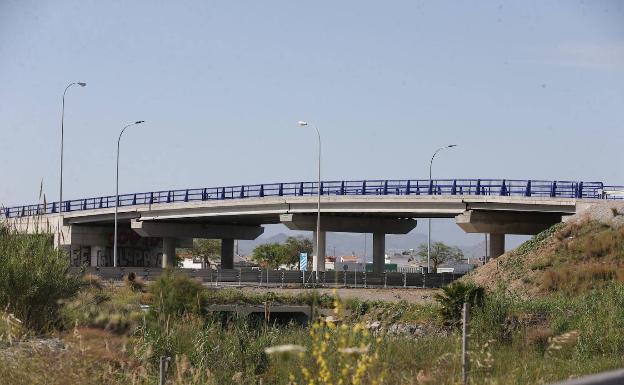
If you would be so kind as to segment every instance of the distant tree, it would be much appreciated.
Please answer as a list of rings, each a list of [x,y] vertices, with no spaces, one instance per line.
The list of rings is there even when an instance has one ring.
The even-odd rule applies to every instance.
[[[313,247],[310,239],[301,237],[290,237],[283,243],[270,243],[258,245],[253,251],[252,258],[254,260],[260,264],[273,268],[277,268],[281,265],[298,265],[300,253],[306,253],[311,254]]]
[[[286,253],[286,258],[283,263],[290,265],[295,265],[299,263],[300,253],[306,253],[311,257],[313,250],[313,246],[312,242],[309,238],[299,237],[290,237],[285,241],[284,245]]]
[[[438,266],[444,263],[451,261],[460,261],[463,257],[463,252],[458,247],[454,246],[449,246],[441,242],[433,242],[431,246],[430,262],[432,263],[432,271],[436,272]],[[427,244],[419,244],[417,255],[422,259],[426,260],[427,256]]]
[[[193,239],[193,247],[191,250],[192,255],[202,258],[203,262],[209,265],[213,262],[219,261],[221,253],[221,241],[217,239]]]
[[[258,263],[266,266],[272,268],[277,268],[281,264],[288,259],[288,252],[287,248],[283,245],[278,243],[265,243],[267,244],[262,244],[255,247],[252,254],[252,259]]]

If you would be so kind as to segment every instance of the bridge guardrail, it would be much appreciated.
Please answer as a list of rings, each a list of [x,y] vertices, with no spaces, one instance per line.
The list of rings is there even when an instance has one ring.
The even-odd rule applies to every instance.
[[[624,186],[613,186],[605,185],[601,182],[528,180],[492,179],[423,179],[419,180],[371,180],[349,181],[321,181],[320,186],[321,195],[468,195],[550,197],[594,199],[624,199],[624,195],[612,195],[608,191],[624,191]],[[315,196],[319,190],[318,182],[292,182],[204,188],[178,189],[126,194],[120,195],[117,203],[114,196],[105,196],[71,200],[41,204],[5,207],[0,210],[0,215],[9,218],[58,213],[61,205],[63,212],[69,212],[128,206],[183,202],[255,198],[282,196]]]

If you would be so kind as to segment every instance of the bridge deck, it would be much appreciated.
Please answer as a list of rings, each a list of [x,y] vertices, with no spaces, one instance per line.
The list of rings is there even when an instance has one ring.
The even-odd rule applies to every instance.
[[[317,182],[303,182],[279,183],[171,190],[126,194],[120,195],[117,201],[114,195],[63,201],[43,204],[8,207],[1,210],[1,215],[7,218],[64,213],[90,212],[119,207],[152,208],[160,205],[181,203],[255,199],[269,197],[315,197],[319,191],[324,198],[343,196],[357,197],[378,196],[404,196],[415,197],[420,196],[495,197],[518,197],[552,199],[623,199],[624,186],[608,186],[601,182],[526,180],[488,179],[436,179],[434,180],[372,180],[350,181],[322,181],[319,186]]]

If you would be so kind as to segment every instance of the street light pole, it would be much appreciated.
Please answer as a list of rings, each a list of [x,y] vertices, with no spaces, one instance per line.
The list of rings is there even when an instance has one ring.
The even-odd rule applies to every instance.
[[[65,98],[67,90],[74,85],[79,85],[84,88],[87,84],[83,82],[73,82],[67,85],[63,93],[62,102],[61,132],[60,164],[60,183],[59,190],[60,188],[59,197],[59,219],[57,233],[58,238],[57,247],[60,251],[61,237],[62,226],[63,196],[63,164],[64,142],[64,114]]]
[[[117,267],[118,260],[117,251],[118,226],[118,222],[117,215],[118,217],[119,194],[119,159],[120,141],[123,134],[128,127],[139,124],[144,123],[144,121],[136,121],[136,122],[126,125],[121,131],[118,138],[117,148],[116,163],[116,198],[115,202],[114,223],[114,234],[113,257],[113,267]]]
[[[322,263],[324,267],[325,261],[318,261],[320,252],[320,225],[321,217],[320,213],[321,197],[321,156],[322,152],[321,150],[322,146],[321,141],[321,136],[319,131],[316,125],[313,126],[317,133],[318,141],[318,177],[317,200],[317,210],[316,233],[316,252],[317,264],[314,264],[313,269],[314,271],[318,271],[318,266]],[[308,126],[308,123],[304,121],[299,121],[298,124],[302,127]],[[319,280],[318,272],[316,276],[317,281]]]
[[[431,218],[428,218],[428,228],[427,251],[427,273],[431,272],[430,266],[431,246]],[[458,145],[452,144],[442,147],[438,148],[434,153],[431,159],[430,164],[429,171],[429,175],[430,187],[432,180],[432,167],[433,161],[437,154],[443,149],[456,147]]]

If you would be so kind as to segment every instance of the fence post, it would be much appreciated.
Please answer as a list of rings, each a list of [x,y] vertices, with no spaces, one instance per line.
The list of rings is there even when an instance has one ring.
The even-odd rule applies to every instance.
[[[384,272],[384,288],[387,288],[387,274],[388,273]]]
[[[364,271],[363,274],[363,280],[364,288],[367,288],[367,278],[366,271]]]
[[[242,268],[239,268],[238,271],[238,275],[239,287],[243,286],[242,285]]]
[[[347,286],[347,272],[345,271],[343,271],[344,285],[345,289]]]
[[[403,287],[406,288],[407,286],[407,275],[405,274],[407,274],[404,270],[403,275]]]
[[[215,286],[218,287],[219,283],[219,279],[220,269],[217,269],[217,277],[215,282]]]
[[[168,368],[168,364],[171,359],[170,357],[161,356],[159,362],[159,385],[165,385],[166,379],[166,372]]]
[[[470,364],[468,355],[469,345],[469,339],[470,307],[469,303],[463,303],[462,322],[462,379],[464,385],[468,385],[469,381],[468,375],[470,368]]]
[[[260,274],[259,278],[259,282],[258,287],[261,287],[262,285],[262,269],[259,269],[259,274]]]
[[[426,288],[426,281],[425,283],[426,278],[426,275],[423,271],[422,274],[422,287],[423,289]]]
[[[283,288],[284,284],[284,270],[281,270],[281,286],[279,287]]]

